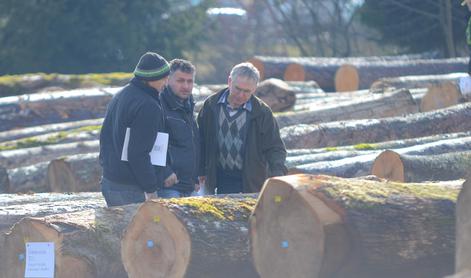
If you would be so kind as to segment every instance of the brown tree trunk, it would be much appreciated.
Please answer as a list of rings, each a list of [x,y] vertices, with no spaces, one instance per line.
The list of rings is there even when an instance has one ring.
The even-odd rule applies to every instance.
[[[415,60],[404,61],[395,61],[355,62],[351,62],[343,65],[336,71],[335,78],[336,88],[340,87],[344,90],[350,91],[369,88],[376,80],[385,77],[392,77],[414,75],[423,75],[444,74],[452,72],[466,72],[467,70],[468,58],[453,58],[451,59]]]
[[[292,107],[295,103],[296,99],[295,92],[290,88],[288,84],[283,81],[278,79],[271,78],[261,82],[258,86],[256,90],[255,94],[265,102],[274,112],[278,112],[287,110]]]
[[[470,76],[466,73],[450,73],[452,74],[428,75],[399,76],[397,77],[384,77],[377,80],[370,85],[370,90],[383,90],[387,88],[393,88],[398,89],[403,88],[407,89],[422,88],[428,88],[432,86],[435,86],[444,82],[458,80],[462,77]]]
[[[113,95],[117,92],[117,89],[90,89],[51,93],[44,93],[5,98],[5,100],[0,100],[0,114],[2,117],[0,123],[0,131],[8,130],[21,127],[27,127],[44,124],[67,122],[103,117],[106,111],[106,108]]]
[[[282,127],[299,124],[309,124],[342,120],[389,117],[418,112],[418,107],[407,90],[401,90],[390,93],[387,93],[379,95],[375,95],[365,100],[360,99],[349,102],[342,102],[337,105],[329,107],[324,107],[313,110],[298,112],[289,112],[276,116],[279,126]]]
[[[467,131],[471,129],[471,104],[465,103],[450,108],[398,117],[384,118],[386,119],[355,120],[344,122],[336,122],[321,124],[289,126],[281,129],[281,136],[287,148],[318,148],[334,146],[350,145],[362,143],[369,143],[421,137],[439,134]]]
[[[102,169],[99,163],[99,153],[90,153],[88,154],[82,154],[64,157],[52,160],[47,167],[47,179],[51,192],[80,192],[99,191],[100,187],[99,182],[102,175]]]
[[[250,219],[252,253],[255,266],[261,277],[326,277],[337,278],[402,277],[425,278],[440,277],[451,272],[453,267],[454,231],[453,223],[455,215],[455,203],[459,188],[452,184],[406,184],[391,183],[380,180],[346,179],[324,176],[295,175],[268,179]]]
[[[93,141],[87,141],[61,144],[27,148],[14,150],[2,151],[0,153],[0,166],[7,168],[16,168],[23,167],[42,162],[51,160],[62,156],[96,152],[99,150],[99,143],[97,139]]]
[[[253,194],[249,195],[244,194],[226,198],[213,197],[173,199],[156,202],[146,202],[139,209],[123,235],[121,252],[123,263],[130,277],[258,277],[253,267],[249,250],[248,219],[256,200]]]
[[[386,150],[379,155],[375,160],[372,167],[371,173],[379,177],[402,182],[418,182],[434,180],[454,180],[464,178],[469,175],[471,163],[471,151],[463,151],[448,153],[433,155],[412,155],[400,154],[394,151]]]
[[[429,86],[426,95],[422,99],[420,103],[420,110],[424,112],[447,107],[455,105],[459,103],[466,102],[471,100],[471,95],[466,92],[461,92],[460,85],[459,85],[461,79],[457,78],[453,80],[447,80],[441,81]],[[469,79],[469,76],[465,77]]]
[[[39,163],[22,167],[10,169],[7,169],[8,179],[4,179],[5,184],[0,185],[0,188],[4,188],[6,190],[3,192],[14,193],[43,192],[49,192],[50,190],[47,180],[47,169],[49,162],[41,162]]]

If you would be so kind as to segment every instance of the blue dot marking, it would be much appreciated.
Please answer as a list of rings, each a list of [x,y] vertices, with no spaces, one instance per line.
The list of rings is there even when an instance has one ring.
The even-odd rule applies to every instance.
[[[286,249],[290,246],[289,245],[288,241],[282,241],[281,244],[281,248]]]
[[[154,246],[154,242],[152,240],[148,240],[147,243],[147,247],[149,248],[153,248]]]
[[[18,256],[18,260],[20,261],[23,261],[25,258],[25,254],[21,253],[23,254],[19,254]]]

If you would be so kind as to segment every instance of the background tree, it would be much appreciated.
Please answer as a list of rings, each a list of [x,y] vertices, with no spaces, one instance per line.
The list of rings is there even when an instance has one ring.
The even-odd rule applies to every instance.
[[[380,33],[384,43],[391,43],[401,47],[410,52],[421,52],[433,50],[438,50],[443,56],[452,57],[464,52],[464,32],[467,20],[467,9],[460,6],[461,1],[455,0],[424,0],[420,1],[412,0],[387,0],[383,1],[371,0],[365,0],[360,11],[361,17],[363,22],[372,28],[377,29]]]
[[[33,0],[27,1],[1,0],[0,6],[0,74],[9,74],[31,72],[85,73],[94,72],[129,71],[133,67],[141,54],[147,50],[156,51],[168,58],[181,57],[184,49],[197,47],[200,40],[204,39],[203,25],[206,17],[206,11],[209,1],[201,1],[196,5],[188,0],[135,0],[131,1],[115,0],[64,0],[60,1],[48,0]]]

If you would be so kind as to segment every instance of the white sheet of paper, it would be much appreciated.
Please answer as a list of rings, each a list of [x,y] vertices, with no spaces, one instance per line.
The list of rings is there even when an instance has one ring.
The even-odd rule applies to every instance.
[[[126,130],[124,142],[121,157],[121,161],[128,161],[128,149],[130,134],[130,128],[127,128]]]
[[[168,144],[169,135],[168,133],[158,132],[157,135],[152,151],[149,153],[151,160],[151,164],[153,165],[160,166],[164,166],[166,165],[166,161]]]
[[[467,77],[461,77],[459,81],[459,83],[460,91],[463,96],[467,96],[471,95],[471,77],[469,76],[465,76]]]
[[[26,257],[25,274],[25,278],[42,277],[53,278],[54,276],[55,253],[54,252],[54,242],[27,242],[26,245]]]

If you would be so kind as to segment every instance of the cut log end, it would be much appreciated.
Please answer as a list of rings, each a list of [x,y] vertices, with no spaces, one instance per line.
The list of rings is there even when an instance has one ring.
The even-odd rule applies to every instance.
[[[322,271],[324,254],[324,230],[321,216],[317,215],[309,202],[293,188],[292,184],[303,185],[303,180],[298,176],[288,176],[281,178],[272,178],[267,181],[250,220],[251,232],[251,243],[253,259],[257,270],[261,277],[314,277]]]
[[[130,278],[131,277],[183,277],[189,264],[190,257],[191,243],[189,235],[184,225],[178,220],[176,216],[165,207],[156,202],[145,202],[138,210],[125,232],[122,242],[121,254],[124,266]]]
[[[423,112],[431,111],[455,105],[461,102],[462,96],[458,87],[452,82],[448,81],[428,88],[428,91],[422,99],[420,105],[420,111]]]
[[[260,80],[264,80],[265,78],[265,74],[263,61],[260,60],[260,59],[253,57],[246,62],[248,62],[255,66],[259,71],[260,75]]]
[[[305,81],[305,74],[304,67],[301,65],[294,63],[287,66],[283,76],[283,79],[286,81]]]
[[[48,181],[50,188],[51,192],[76,192],[75,180],[69,164],[63,159],[55,159],[50,162],[48,166],[47,175]]]
[[[345,64],[340,67],[336,72],[335,77],[335,85],[336,91],[341,92],[348,92],[355,91],[359,89],[359,76],[357,68],[353,65]]]
[[[399,155],[395,151],[386,150],[376,157],[374,161],[372,166],[371,173],[372,174],[380,178],[396,181],[404,182],[405,179],[404,174],[404,166],[402,161]]]

